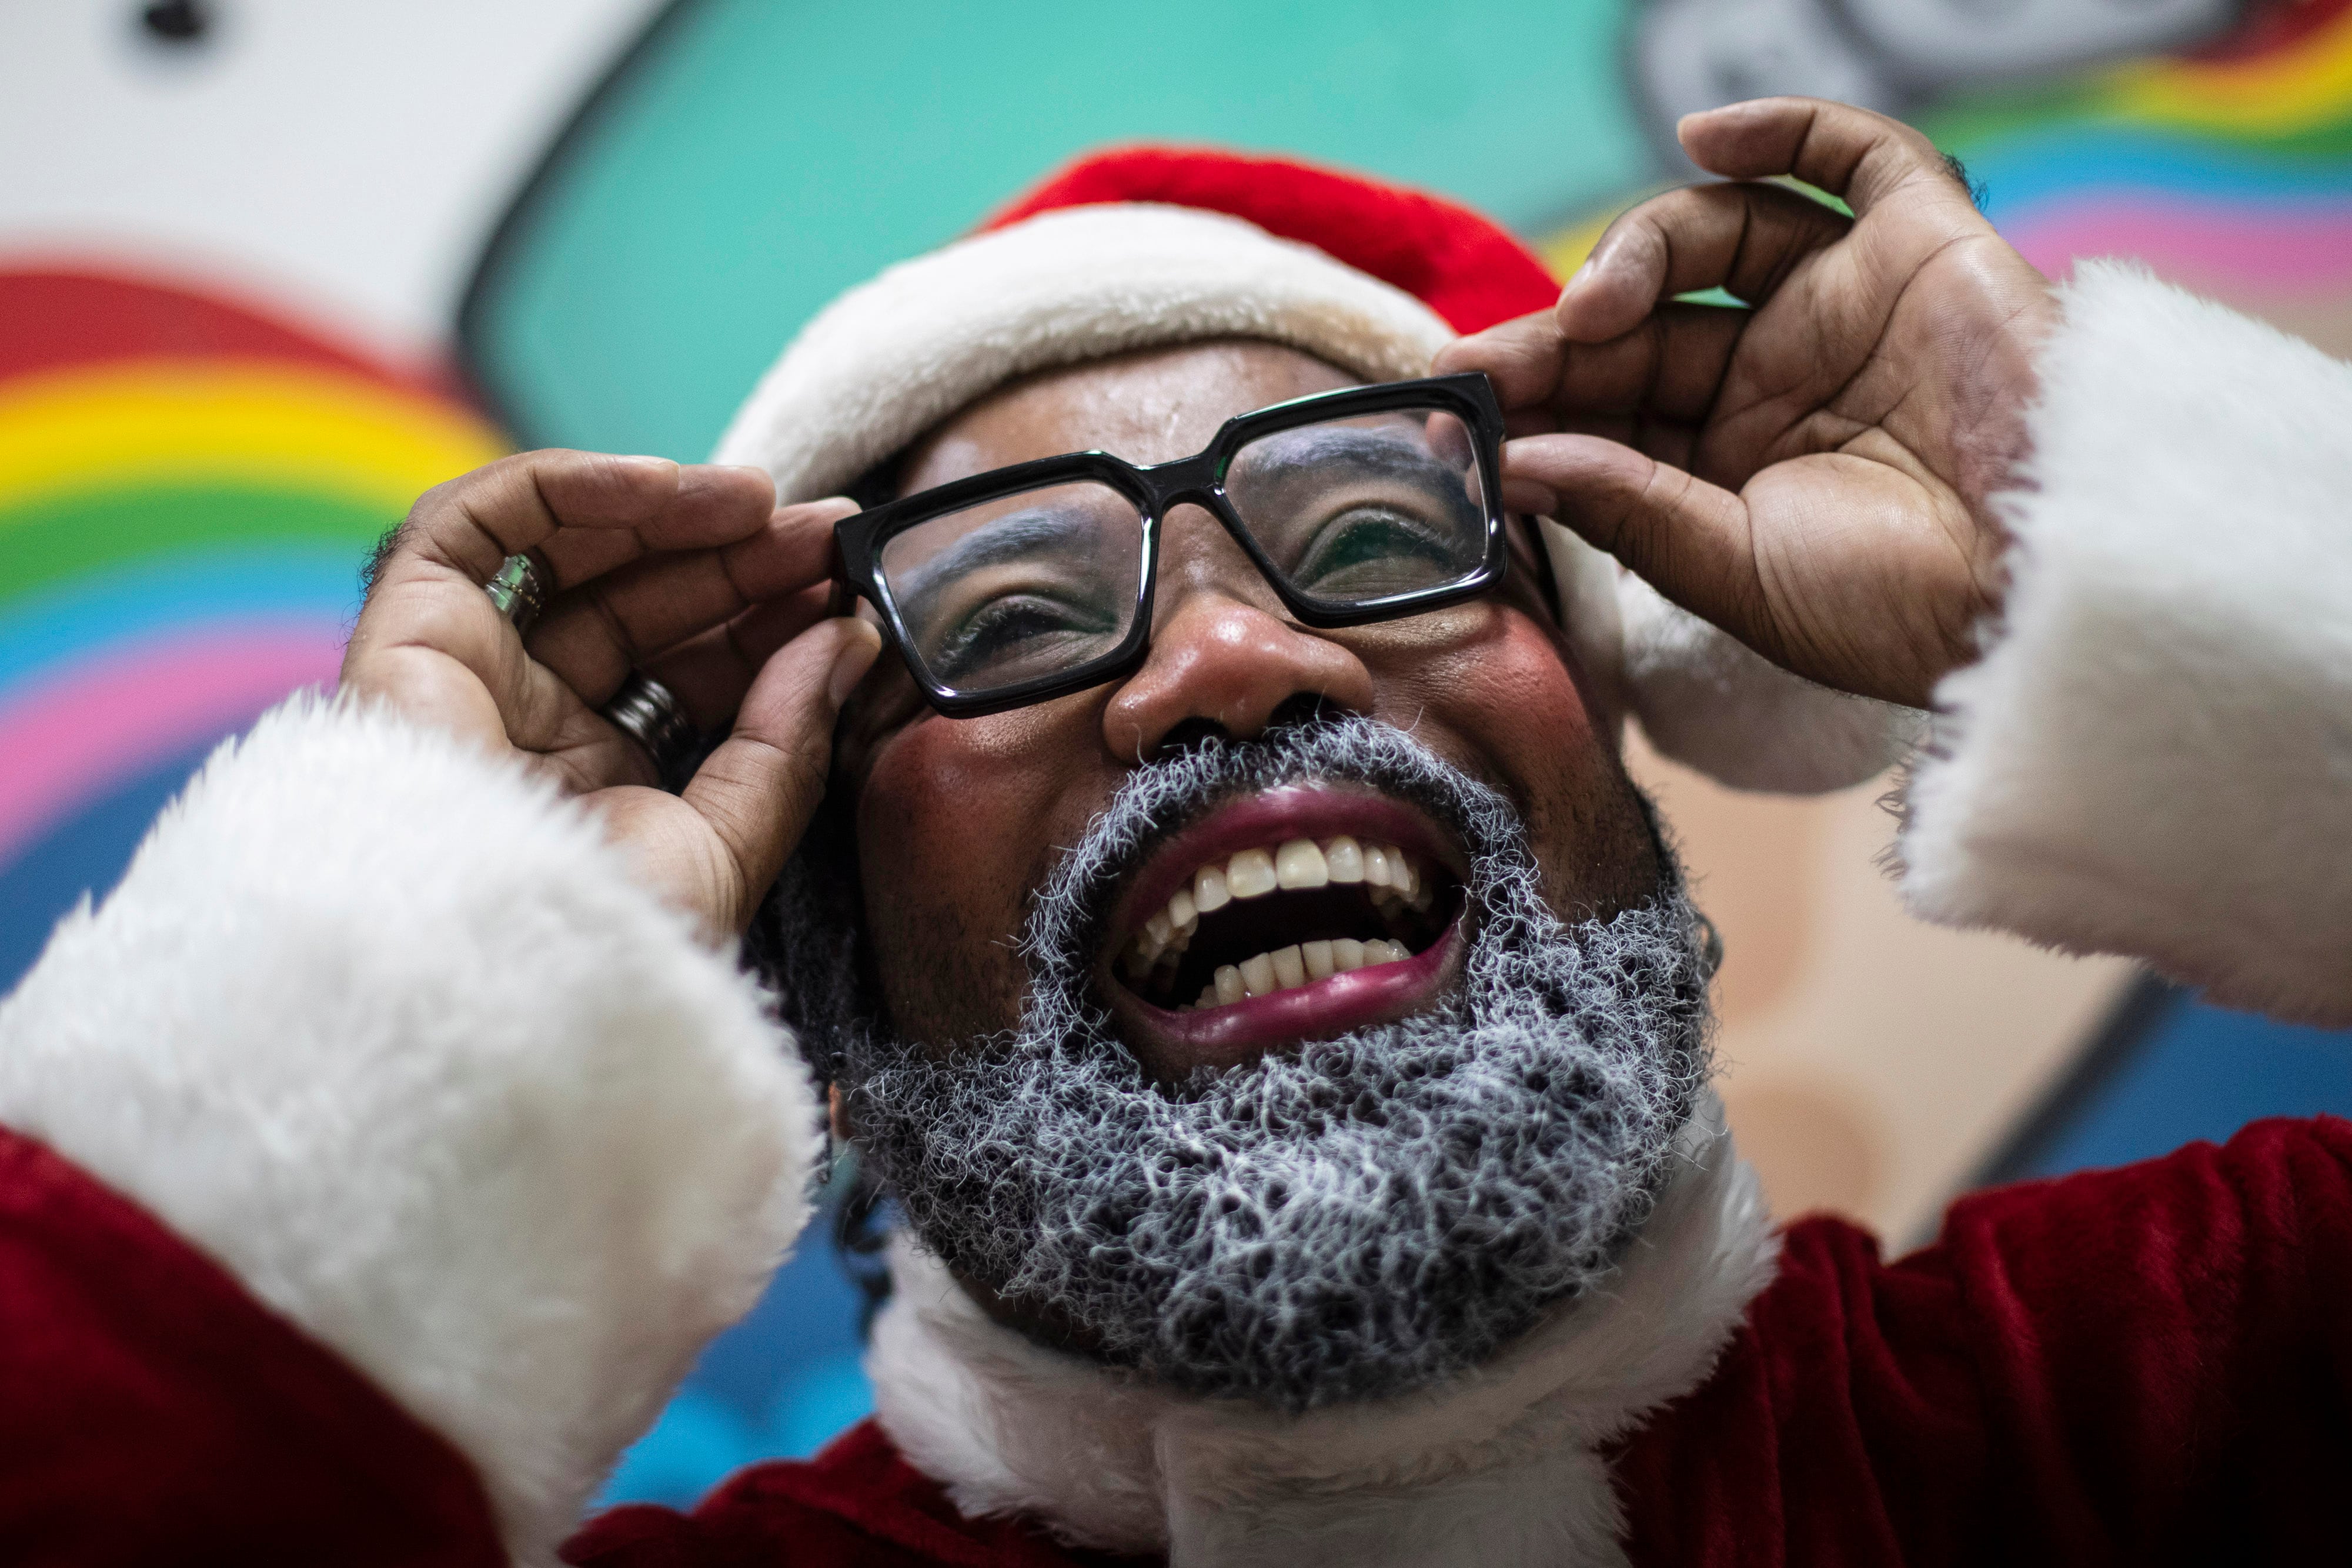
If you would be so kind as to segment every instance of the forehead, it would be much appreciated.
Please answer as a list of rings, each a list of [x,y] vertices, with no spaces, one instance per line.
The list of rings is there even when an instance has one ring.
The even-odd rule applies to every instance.
[[[1142,350],[1034,375],[1000,389],[951,417],[911,449],[898,488],[903,495],[1030,459],[1098,448],[1141,465],[1184,457],[1203,448],[1224,419],[1291,398],[1360,384],[1357,378],[1306,352],[1271,343],[1231,340]]]

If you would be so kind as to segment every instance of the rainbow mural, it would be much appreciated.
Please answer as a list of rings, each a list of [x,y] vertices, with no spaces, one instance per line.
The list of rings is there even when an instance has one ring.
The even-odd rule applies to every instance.
[[[2193,57],[2135,62],[2052,88],[1977,97],[1925,118],[1922,125],[1986,184],[1989,211],[2008,238],[2045,272],[2063,275],[2078,256],[2136,256],[2165,277],[2242,305],[2321,299],[2352,308],[2352,0],[2310,0],[2269,11],[2234,37]]]
[[[54,921],[96,877],[110,882],[154,811],[211,747],[295,687],[333,681],[365,550],[425,487],[505,451],[500,435],[445,387],[383,366],[255,309],[195,291],[87,269],[0,269],[0,992],[32,961]]]
[[[2188,56],[2145,59],[2049,83],[1958,95],[1917,116],[1917,123],[1983,184],[1988,213],[2012,244],[2046,274],[2063,277],[2078,257],[2134,256],[2165,277],[2245,309],[2283,311],[2307,326],[2312,311],[2340,324],[2335,352],[2352,350],[2352,0],[2295,0],[2263,8],[2231,37]],[[1580,262],[1627,198],[1545,239],[1540,248],[1562,277]]]

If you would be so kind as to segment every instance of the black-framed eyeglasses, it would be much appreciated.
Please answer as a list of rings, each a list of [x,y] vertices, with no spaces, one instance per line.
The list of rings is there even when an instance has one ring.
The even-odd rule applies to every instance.
[[[1488,591],[1503,580],[1507,555],[1499,471],[1504,421],[1486,375],[1474,372],[1313,394],[1229,419],[1202,454],[1144,467],[1097,450],[1047,458],[974,476],[856,514],[835,526],[843,589],[876,605],[887,633],[933,706],[947,716],[976,716],[1060,696],[1130,674],[1148,655],[1162,520],[1174,506],[1196,503],[1214,515],[1300,623],[1320,629],[1361,624],[1438,609]]]

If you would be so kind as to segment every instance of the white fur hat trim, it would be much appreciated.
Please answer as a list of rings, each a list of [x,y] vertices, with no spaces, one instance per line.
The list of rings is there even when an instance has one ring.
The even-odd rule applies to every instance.
[[[719,444],[714,461],[766,466],[787,503],[837,492],[959,409],[1019,375],[1139,349],[1223,337],[1270,340],[1308,351],[1370,382],[1420,377],[1454,334],[1445,322],[1413,297],[1307,246],[1279,239],[1238,218],[1171,205],[1118,203],[1055,210],[898,265],[841,297],[810,322],[753,392]]]

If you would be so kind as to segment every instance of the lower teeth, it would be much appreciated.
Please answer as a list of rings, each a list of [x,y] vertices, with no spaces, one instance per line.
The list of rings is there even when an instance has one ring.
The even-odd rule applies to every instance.
[[[1310,984],[1336,974],[1403,960],[1412,956],[1402,945],[1386,940],[1336,939],[1298,945],[1255,956],[1238,965],[1221,966],[1196,1001],[1178,1010],[1214,1008]]]

